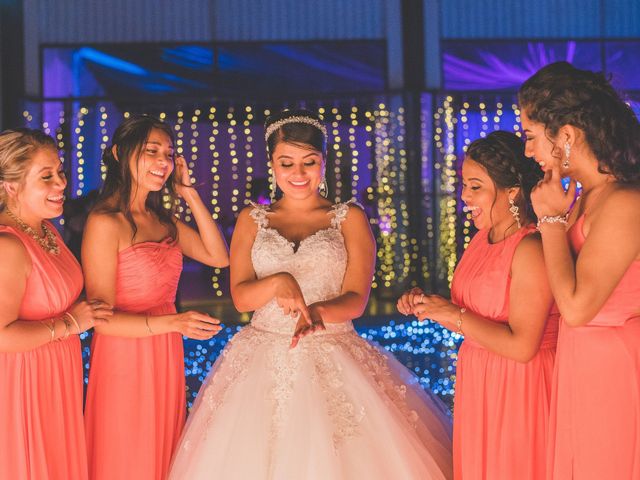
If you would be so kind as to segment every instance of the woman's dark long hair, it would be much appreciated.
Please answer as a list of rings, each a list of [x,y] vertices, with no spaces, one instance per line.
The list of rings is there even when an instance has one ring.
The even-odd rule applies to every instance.
[[[134,164],[136,169],[139,164],[139,160],[152,129],[157,129],[167,134],[173,144],[174,138],[172,129],[166,124],[156,118],[145,115],[137,115],[129,118],[119,125],[113,135],[111,145],[104,149],[102,161],[106,168],[106,177],[94,211],[105,213],[122,213],[130,224],[134,239],[138,230],[131,212],[131,200],[135,193],[136,186],[133,180],[131,169],[131,160],[135,158]],[[170,175],[163,189],[155,192],[149,192],[146,202],[146,208],[155,214],[161,223],[168,228],[169,234],[172,238],[177,239],[177,229],[174,216],[177,197],[174,186],[175,169]],[[115,146],[117,158],[112,151]],[[167,195],[169,200],[164,199]]]
[[[549,139],[554,139],[563,125],[571,125],[583,131],[586,142],[598,161],[599,172],[613,175],[619,182],[635,184],[640,183],[640,122],[629,105],[625,102],[601,73],[578,69],[566,62],[557,62],[548,65],[538,71],[523,84],[518,94],[520,106],[531,120],[543,124]]]
[[[543,179],[543,174],[540,168],[533,159],[526,157],[524,153],[524,143],[519,137],[512,133],[504,131],[494,131],[485,137],[476,140],[469,145],[465,155],[485,168],[496,189],[506,189],[519,186],[520,192],[514,201],[521,211],[525,213],[526,220],[535,222],[537,219],[532,207],[530,195],[532,190],[539,180]]]

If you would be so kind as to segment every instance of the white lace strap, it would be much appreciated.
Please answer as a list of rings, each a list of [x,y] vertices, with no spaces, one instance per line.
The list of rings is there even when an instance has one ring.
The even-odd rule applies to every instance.
[[[358,205],[361,209],[362,207],[354,198],[346,202],[333,205],[332,210],[334,215],[331,221],[331,226],[339,231],[341,229],[341,225],[345,218],[349,210],[349,206],[352,204]]]
[[[259,204],[252,202],[250,202],[253,208],[250,212],[250,216],[253,218],[257,225],[261,228],[266,228],[269,222],[267,216],[269,209],[268,205]]]

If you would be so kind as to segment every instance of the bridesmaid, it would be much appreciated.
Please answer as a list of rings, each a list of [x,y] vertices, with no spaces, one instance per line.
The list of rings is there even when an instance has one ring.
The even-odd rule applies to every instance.
[[[191,183],[185,159],[175,156],[172,129],[152,116],[136,116],[125,120],[114,133],[112,146],[104,151],[103,161],[107,168],[105,183],[96,207],[89,216],[82,245],[82,257],[88,297],[104,299],[114,304],[115,312],[110,322],[97,328],[93,338],[91,364],[86,407],[86,424],[90,479],[166,479],[171,457],[185,422],[185,385],[182,335],[205,341],[220,331],[219,321],[204,314],[193,311],[177,314],[174,302],[184,254],[205,264],[220,267],[228,266],[227,246],[218,228]],[[192,211],[198,227],[197,232],[176,219],[166,204],[174,205],[176,193],[184,199]]]
[[[451,289],[452,301],[414,289],[397,301],[400,313],[417,315],[420,320],[431,319],[466,338],[459,349],[454,406],[454,475],[455,479],[536,480],[544,478],[546,441],[552,376],[558,321],[557,314],[549,313],[553,302],[545,271],[541,242],[533,224],[535,217],[530,206],[530,191],[542,175],[535,163],[524,156],[524,143],[514,134],[498,131],[469,145],[462,168],[463,185],[462,197],[478,230],[456,268]]]
[[[0,411],[0,479],[87,479],[86,449],[82,419],[83,377],[79,334],[112,316],[111,307],[101,302],[77,301],[83,285],[81,268],[52,225],[47,219],[62,215],[66,181],[53,139],[38,130],[18,129],[0,133],[0,393],[2,399]]]
[[[601,74],[577,69],[564,61],[543,68],[523,84],[519,94],[523,128],[527,138],[527,150],[545,169],[545,179],[532,193],[533,205],[538,215],[549,279],[561,316],[561,321],[554,377],[548,479],[639,479],[640,472],[640,124],[633,112]],[[575,180],[582,185],[582,195],[566,218],[575,194]],[[573,181],[565,193],[559,178],[569,176]]]

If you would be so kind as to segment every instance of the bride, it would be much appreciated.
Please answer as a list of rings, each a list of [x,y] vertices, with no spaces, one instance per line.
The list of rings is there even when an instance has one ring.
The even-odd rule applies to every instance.
[[[326,129],[314,113],[303,111],[285,111],[267,119],[265,137],[274,175],[272,181],[282,190],[282,198],[269,206],[253,205],[240,213],[231,244],[231,294],[238,311],[255,311],[251,323],[232,338],[213,367],[199,393],[173,461],[170,479],[297,479],[451,479],[451,421],[444,405],[430,392],[422,390],[415,377],[393,357],[359,337],[350,321],[362,314],[367,303],[375,260],[375,244],[364,211],[352,204],[332,204],[320,194],[327,192],[324,178]]]

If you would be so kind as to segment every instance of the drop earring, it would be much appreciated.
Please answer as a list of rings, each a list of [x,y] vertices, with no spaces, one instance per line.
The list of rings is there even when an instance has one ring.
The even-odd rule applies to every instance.
[[[515,203],[513,199],[509,199],[509,206],[510,204],[509,210],[511,214],[515,220],[517,224],[518,228],[521,228],[521,223],[519,213],[519,208]]]
[[[272,169],[272,171],[270,180],[271,186],[271,192],[270,197],[272,202],[276,200],[277,184],[275,173]]]
[[[570,165],[569,160],[571,151],[571,147],[569,143],[565,141],[564,148],[565,155],[565,159],[562,163],[562,167],[565,169],[568,169]]]
[[[328,188],[325,176],[323,174],[323,176],[318,188],[319,192],[322,197],[327,198],[328,194]]]

